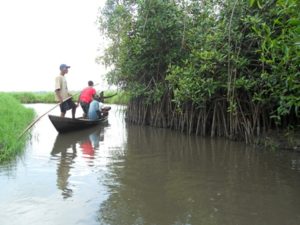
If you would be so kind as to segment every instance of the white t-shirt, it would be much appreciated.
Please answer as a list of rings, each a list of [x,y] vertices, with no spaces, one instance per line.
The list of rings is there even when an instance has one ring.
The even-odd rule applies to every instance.
[[[65,99],[69,97],[68,91],[67,84],[65,77],[61,75],[60,75],[55,78],[55,90],[60,89],[60,93],[62,98]],[[58,97],[56,95],[56,100],[59,101]]]

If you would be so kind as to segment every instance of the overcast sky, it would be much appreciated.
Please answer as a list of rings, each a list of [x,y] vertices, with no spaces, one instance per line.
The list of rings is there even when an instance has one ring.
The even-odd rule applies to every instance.
[[[54,79],[59,73],[59,64],[64,63],[70,65],[71,68],[66,76],[70,90],[80,90],[87,85],[88,80],[92,80],[96,83],[101,82],[98,88],[106,88],[102,81],[106,71],[104,67],[95,63],[95,58],[101,53],[96,51],[103,46],[103,38],[100,33],[96,24],[99,7],[104,6],[105,0],[50,0],[46,1],[36,0],[8,0],[4,1],[0,1],[0,28],[1,32],[0,39],[0,91],[54,91]]]

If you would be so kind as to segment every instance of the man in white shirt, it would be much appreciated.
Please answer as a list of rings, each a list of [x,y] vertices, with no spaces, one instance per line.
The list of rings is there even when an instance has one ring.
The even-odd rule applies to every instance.
[[[56,100],[60,102],[61,117],[65,117],[66,111],[70,109],[72,109],[72,118],[75,118],[76,108],[77,106],[73,101],[68,91],[67,82],[65,78],[65,74],[67,74],[70,67],[65,64],[61,64],[60,67],[60,75],[55,78],[55,88]]]

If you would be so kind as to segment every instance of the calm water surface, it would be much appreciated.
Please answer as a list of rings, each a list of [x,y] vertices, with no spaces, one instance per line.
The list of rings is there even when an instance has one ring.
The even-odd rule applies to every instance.
[[[123,107],[113,105],[108,125],[62,135],[58,134],[46,116],[37,123],[31,131],[31,138],[26,147],[25,152],[12,163],[0,166],[0,225],[18,225],[22,224],[39,225],[98,225],[102,224],[119,225],[179,225],[183,224],[206,225],[300,225],[300,154],[289,152],[268,152],[254,149],[239,143],[216,139],[189,137],[174,131],[129,125],[124,123]],[[46,112],[52,105],[39,104],[31,106],[40,114]],[[58,108],[51,113],[59,115]]]

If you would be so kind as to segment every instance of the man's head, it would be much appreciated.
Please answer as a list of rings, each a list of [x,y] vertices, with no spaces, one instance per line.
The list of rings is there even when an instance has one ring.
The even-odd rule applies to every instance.
[[[99,95],[97,94],[96,94],[93,96],[94,100],[95,100],[99,102],[101,101],[101,99]]]
[[[93,81],[88,81],[88,86],[89,86],[93,87],[94,85]]]
[[[61,74],[66,74],[67,73],[69,68],[71,67],[65,64],[61,64],[59,68],[60,68]]]

